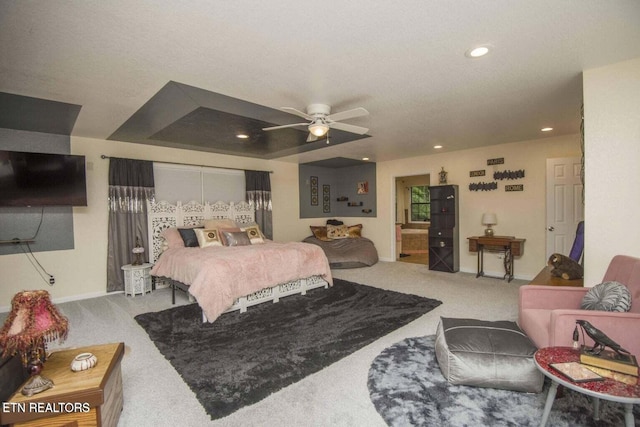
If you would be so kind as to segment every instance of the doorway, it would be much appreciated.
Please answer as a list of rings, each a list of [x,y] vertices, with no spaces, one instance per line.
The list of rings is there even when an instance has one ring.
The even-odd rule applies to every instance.
[[[554,253],[559,253],[568,256],[575,238],[578,223],[584,219],[583,187],[581,177],[581,170],[582,166],[580,157],[558,158],[547,159],[546,184],[546,203],[547,207],[546,218],[547,235],[546,242],[546,255],[547,259]]]
[[[395,177],[395,197],[396,261],[428,265],[428,243],[429,221],[430,217],[429,212],[430,201],[428,191],[430,180],[430,174]]]

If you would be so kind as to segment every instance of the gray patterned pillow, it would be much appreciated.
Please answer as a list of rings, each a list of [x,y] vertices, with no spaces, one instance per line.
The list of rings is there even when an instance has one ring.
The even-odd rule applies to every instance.
[[[627,312],[631,307],[631,294],[627,287],[623,284],[615,281],[609,281],[597,285],[590,289],[584,297],[581,304],[581,309],[590,310],[608,311],[613,312]]]

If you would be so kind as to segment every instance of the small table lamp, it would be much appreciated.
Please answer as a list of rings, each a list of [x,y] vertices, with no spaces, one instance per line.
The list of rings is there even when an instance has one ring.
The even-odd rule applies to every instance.
[[[135,256],[135,258],[133,262],[132,261],[132,265],[136,266],[138,265],[142,265],[144,262],[142,258],[142,254],[144,253],[145,249],[141,245],[138,237],[136,237],[136,241],[135,246],[132,250],[132,252]]]
[[[62,316],[51,301],[49,292],[44,290],[18,292],[12,299],[12,308],[0,332],[0,345],[3,349],[3,356],[13,355],[19,353],[22,359],[23,366],[27,368],[31,376],[23,388],[22,393],[27,396],[42,392],[52,387],[54,383],[49,379],[40,375],[43,367],[43,363],[46,359],[46,344],[58,339],[65,340],[68,330],[68,321],[66,317]]]
[[[497,224],[497,218],[495,213],[484,213],[482,217],[482,224],[487,226],[487,227],[484,232],[485,236],[493,236],[494,232],[491,226]]]

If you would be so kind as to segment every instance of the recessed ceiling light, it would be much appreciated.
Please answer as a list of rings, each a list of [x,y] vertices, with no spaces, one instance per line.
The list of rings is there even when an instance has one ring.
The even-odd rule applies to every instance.
[[[363,161],[367,161],[370,160],[369,157],[363,157],[362,159]]]
[[[553,128],[551,127],[544,127],[546,128],[542,128],[541,131],[544,132],[549,132],[553,130]]]
[[[247,139],[250,137],[246,134],[237,134],[236,137],[240,139]]]
[[[465,56],[469,57],[470,58],[478,58],[484,56],[489,53],[490,49],[488,45],[482,45],[484,46],[479,46],[472,48],[471,48],[465,52]]]
[[[440,149],[444,146],[440,145],[436,145],[432,147],[435,149]]]

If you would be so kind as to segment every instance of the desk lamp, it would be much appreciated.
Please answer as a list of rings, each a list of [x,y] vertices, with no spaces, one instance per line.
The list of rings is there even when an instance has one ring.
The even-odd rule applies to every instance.
[[[487,226],[487,227],[484,232],[485,236],[494,236],[494,232],[491,226],[497,224],[497,218],[495,213],[484,213],[482,217],[482,224]]]
[[[30,396],[53,387],[53,382],[40,374],[46,357],[46,344],[58,339],[65,340],[68,330],[68,321],[66,317],[62,316],[51,301],[49,292],[44,290],[18,292],[12,299],[12,308],[0,332],[0,345],[3,349],[3,356],[20,354],[23,364],[27,369],[31,376],[21,391],[23,395]]]

